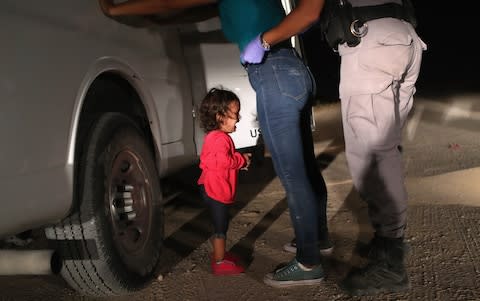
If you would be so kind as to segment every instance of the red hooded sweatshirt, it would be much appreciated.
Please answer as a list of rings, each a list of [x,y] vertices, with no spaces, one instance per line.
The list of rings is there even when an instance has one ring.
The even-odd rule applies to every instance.
[[[230,136],[225,132],[218,130],[208,132],[205,138],[200,157],[200,168],[203,170],[197,184],[203,185],[208,196],[222,203],[229,204],[233,203],[236,192],[238,172],[246,163],[244,156],[240,153],[235,151],[234,143]]]

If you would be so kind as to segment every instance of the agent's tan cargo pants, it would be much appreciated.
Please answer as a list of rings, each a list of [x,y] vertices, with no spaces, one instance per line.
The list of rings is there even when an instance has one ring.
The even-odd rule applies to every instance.
[[[341,59],[341,67],[339,92],[341,100],[343,125],[347,160],[354,185],[362,197],[367,202],[370,219],[377,235],[388,237],[403,237],[406,225],[407,194],[405,189],[401,147],[402,128],[412,107],[416,81],[419,75],[422,53],[426,46],[409,23],[394,18],[383,18],[367,22],[368,31],[357,47],[349,47],[344,44],[338,46]]]

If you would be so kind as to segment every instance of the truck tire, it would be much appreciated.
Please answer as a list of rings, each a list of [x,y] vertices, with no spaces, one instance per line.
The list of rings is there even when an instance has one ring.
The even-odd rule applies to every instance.
[[[76,207],[72,209],[72,214],[57,224],[46,229],[47,238],[54,241],[63,263],[60,273],[72,288],[84,295],[98,297],[123,295],[137,291],[150,283],[156,276],[156,270],[162,248],[164,221],[159,179],[151,146],[143,133],[131,119],[121,113],[105,113],[97,121],[90,132],[80,162],[77,182]]]

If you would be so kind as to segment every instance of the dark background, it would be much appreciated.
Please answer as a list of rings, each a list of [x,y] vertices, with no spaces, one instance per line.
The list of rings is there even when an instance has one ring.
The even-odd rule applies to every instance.
[[[417,32],[429,48],[423,53],[422,68],[417,84],[417,95],[428,97],[458,93],[480,92],[479,62],[477,41],[480,35],[480,22],[478,16],[478,11],[473,8],[473,2],[453,2],[448,6],[438,7],[438,3],[444,5],[449,2],[443,2],[420,0],[414,0],[413,4],[416,10],[417,24]],[[318,27],[313,27],[301,36],[305,52],[305,57],[315,77],[317,85],[317,98],[321,102],[338,101],[339,64],[340,57],[330,49],[322,39],[321,33]]]

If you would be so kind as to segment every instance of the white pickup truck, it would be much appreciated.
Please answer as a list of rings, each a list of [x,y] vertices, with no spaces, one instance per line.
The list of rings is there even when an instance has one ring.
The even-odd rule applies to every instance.
[[[62,0],[30,1],[2,0],[0,12],[0,35],[2,42],[0,49],[0,129],[0,188],[2,192],[0,216],[0,240],[33,229],[43,229],[52,247],[29,266],[24,259],[39,254],[36,249],[0,250],[0,275],[43,273],[46,263],[50,271],[59,272],[71,287],[81,294],[96,297],[122,295],[139,290],[155,278],[163,255],[162,251],[164,222],[163,206],[176,192],[165,186],[178,170],[197,165],[204,135],[195,117],[196,106],[210,88],[221,86],[236,93],[241,101],[241,120],[232,136],[237,149],[255,153],[253,157],[261,160],[264,150],[256,117],[255,94],[239,61],[239,53],[236,46],[227,42],[222,34],[218,17],[197,23],[180,23],[174,19],[166,20],[164,16],[109,18],[103,15],[96,1],[66,1]],[[287,12],[294,0],[281,0]]]
[[[2,42],[0,49],[0,140],[0,188],[2,192],[0,216],[0,239],[31,229],[45,228],[46,237],[52,242],[62,277],[79,293],[92,296],[122,295],[142,288],[153,278],[162,252],[163,228],[163,205],[168,196],[162,186],[171,174],[186,166],[197,164],[203,136],[195,117],[195,108],[209,88],[220,85],[238,94],[242,103],[242,119],[233,138],[237,148],[255,148],[260,137],[255,115],[255,95],[239,62],[238,49],[223,39],[217,18],[203,23],[161,25],[145,22],[141,17],[112,20],[103,15],[96,1],[29,1],[3,0],[0,11],[0,35]],[[5,275],[4,266],[0,265],[0,274]]]

